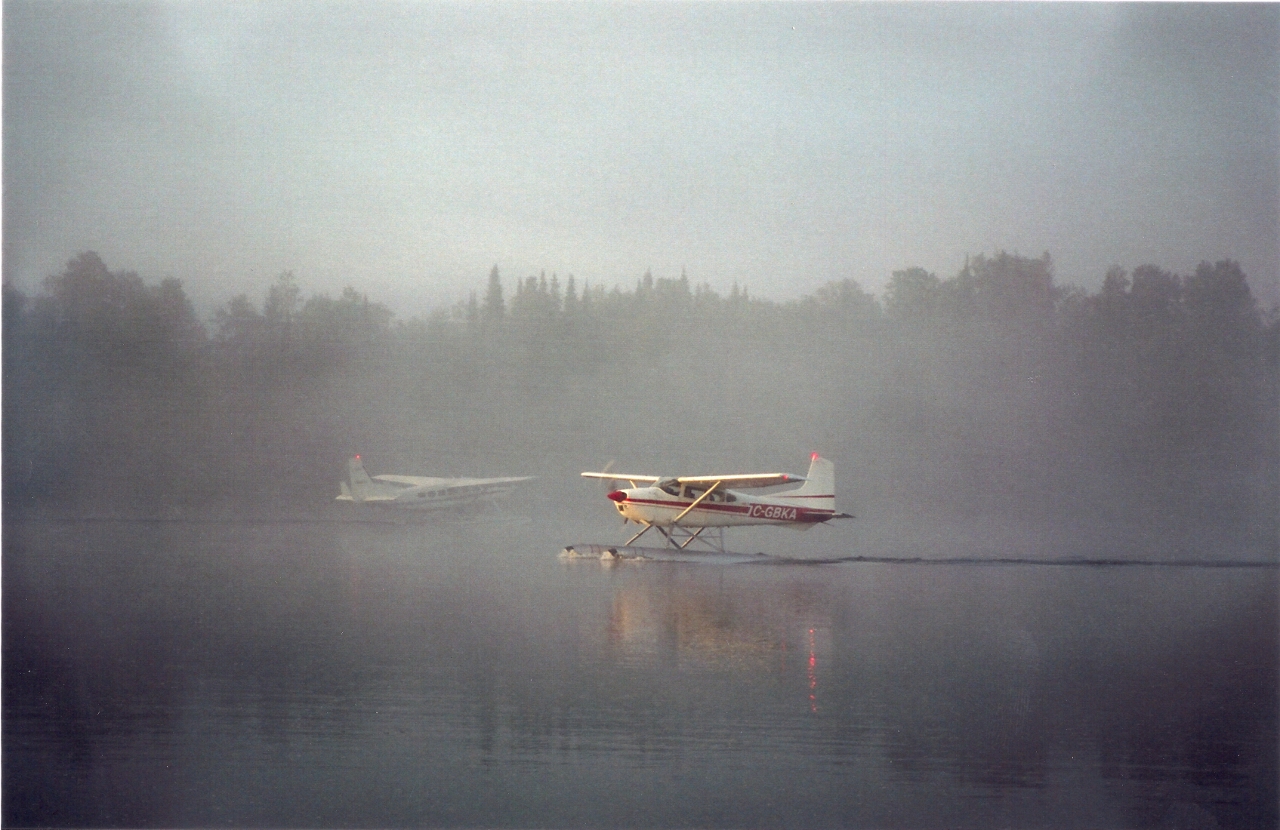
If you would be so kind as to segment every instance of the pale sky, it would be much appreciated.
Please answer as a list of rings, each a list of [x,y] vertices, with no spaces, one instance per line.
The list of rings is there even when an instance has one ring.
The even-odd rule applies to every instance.
[[[1011,252],[1055,257],[1058,281],[1095,289],[1109,266],[1152,263],[1185,274],[1202,260],[1237,259],[1263,298],[1280,299],[1280,5],[1222,4],[468,3],[22,2],[4,1],[4,274],[29,291],[81,250],[96,250],[113,270],[135,270],[149,280],[178,276],[205,314],[240,291],[260,298],[275,274],[292,269],[305,291],[336,293],[349,284],[407,316],[466,299],[497,263],[507,281],[543,271],[597,284],[631,286],[645,270],[727,290],[735,281],[773,300],[799,297],[832,280],[851,278],[878,292],[893,270],[918,265],[949,278],[969,254]]]

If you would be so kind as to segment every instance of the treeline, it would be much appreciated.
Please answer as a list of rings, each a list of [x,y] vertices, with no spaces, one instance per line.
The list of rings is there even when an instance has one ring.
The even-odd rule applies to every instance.
[[[899,392],[912,403],[895,411],[916,414],[899,425],[913,434],[905,443],[930,445],[936,460],[973,453],[952,484],[982,481],[988,484],[972,511],[985,514],[1002,498],[1021,504],[1020,511],[1059,524],[1065,532],[1087,536],[1090,526],[1129,523],[1154,544],[1237,542],[1243,537],[1274,552],[1276,543],[1278,440],[1277,356],[1280,352],[1276,314],[1262,315],[1237,262],[1202,263],[1192,275],[1180,276],[1152,266],[1109,271],[1097,295],[1054,285],[1049,257],[1033,260],[1003,255],[971,261],[956,277],[943,281],[916,268],[895,273],[885,294],[885,308],[899,343],[894,352],[902,373],[913,378]]]
[[[30,297],[4,287],[4,496],[6,516],[36,508],[152,514],[218,509],[280,510],[329,503],[346,455],[361,451],[393,472],[569,474],[609,460],[700,468],[792,467],[813,448],[839,459],[843,489],[877,538],[918,545],[946,527],[965,527],[974,544],[1009,542],[973,528],[1019,527],[1032,536],[1055,532],[1089,545],[1124,528],[1136,544],[1276,548],[1280,329],[1276,314],[1261,311],[1238,264],[1222,260],[1181,276],[1150,266],[1109,272],[1097,294],[1055,284],[1050,257],[978,256],[949,279],[915,268],[895,272],[880,299],[846,279],[795,302],[778,303],[647,273],[626,290],[540,274],[506,284],[495,266],[484,288],[453,308],[405,321],[350,287],[339,296],[305,295],[292,273],[278,276],[261,302],[237,295],[203,324],[175,279],[152,285],[85,252]]]

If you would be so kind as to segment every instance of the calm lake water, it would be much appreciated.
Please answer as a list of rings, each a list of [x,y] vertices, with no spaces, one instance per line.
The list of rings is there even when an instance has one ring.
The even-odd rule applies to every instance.
[[[1272,827],[1277,825],[1277,571],[1273,568],[1048,567],[1031,565],[619,563],[559,559],[565,543],[621,541],[620,527],[603,533],[501,514],[478,520],[401,525],[286,523],[18,523],[4,527],[3,823],[101,826],[884,827]],[[785,552],[788,535],[771,536],[774,552]]]

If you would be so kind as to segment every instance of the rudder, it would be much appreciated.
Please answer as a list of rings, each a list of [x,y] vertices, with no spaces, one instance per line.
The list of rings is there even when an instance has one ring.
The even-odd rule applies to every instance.
[[[834,463],[821,457],[816,452],[811,455],[811,464],[805,482],[799,489],[778,495],[783,498],[796,498],[803,499],[802,505],[809,508],[835,510],[834,480]]]
[[[349,475],[351,483],[351,491],[354,501],[359,502],[371,495],[373,490],[373,483],[364,468],[360,456],[356,455],[349,460]]]

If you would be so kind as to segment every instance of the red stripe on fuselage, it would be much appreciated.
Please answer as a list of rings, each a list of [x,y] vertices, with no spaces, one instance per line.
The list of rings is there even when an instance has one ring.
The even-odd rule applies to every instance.
[[[688,507],[693,502],[678,502],[628,497],[624,503],[631,504],[658,507],[676,510],[682,510]],[[696,506],[695,510],[706,509],[712,511],[731,513],[750,513],[751,504],[732,504],[704,502]]]
[[[731,513],[776,522],[815,523],[825,521],[835,514],[834,510],[822,508],[809,508],[790,505],[754,502],[745,504],[704,503],[697,505],[690,513],[705,509],[711,512]],[[689,507],[693,502],[678,502],[627,497],[625,504],[666,509],[675,512],[681,511]]]

